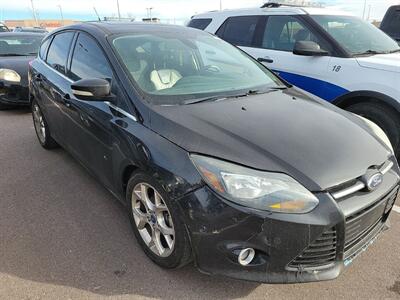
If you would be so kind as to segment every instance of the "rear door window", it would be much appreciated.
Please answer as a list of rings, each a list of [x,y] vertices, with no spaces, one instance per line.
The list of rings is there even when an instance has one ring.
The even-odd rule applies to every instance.
[[[188,27],[196,28],[202,30],[203,30],[211,23],[212,19],[210,18],[204,18],[200,19],[193,19],[188,23]]]
[[[73,38],[75,33],[71,31],[58,34],[54,37],[47,54],[47,63],[53,68],[61,73],[65,74],[67,61],[71,44]]]
[[[223,39],[228,42],[235,45],[240,46],[245,46],[249,47],[254,46],[255,42],[256,30],[259,22],[261,18],[260,16],[239,16],[237,17],[232,17],[228,18],[218,31],[216,34]]]

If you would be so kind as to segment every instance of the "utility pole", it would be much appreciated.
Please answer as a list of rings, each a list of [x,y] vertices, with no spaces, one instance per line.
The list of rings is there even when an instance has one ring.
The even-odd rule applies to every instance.
[[[220,11],[222,11],[222,0],[220,0]]]
[[[366,8],[367,4],[367,0],[364,0],[364,2],[363,15],[362,19],[365,20]]]
[[[64,25],[64,18],[63,14],[62,7],[61,5],[57,5],[60,11],[61,19],[61,25]]]
[[[120,21],[121,19],[120,8],[119,4],[119,0],[117,0],[118,17]]]
[[[371,4],[369,5],[368,14],[367,20],[369,23],[371,14],[371,9],[372,5]]]
[[[33,0],[31,0],[31,4],[33,16],[34,20],[35,20],[36,26],[39,26],[37,18],[36,11],[35,9]]]

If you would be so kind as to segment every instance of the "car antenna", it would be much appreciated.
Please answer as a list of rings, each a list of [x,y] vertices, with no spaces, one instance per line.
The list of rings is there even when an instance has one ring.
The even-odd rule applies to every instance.
[[[95,12],[96,16],[97,14],[98,20],[99,21],[101,22],[101,19],[97,11],[95,6],[93,6],[93,8]]]

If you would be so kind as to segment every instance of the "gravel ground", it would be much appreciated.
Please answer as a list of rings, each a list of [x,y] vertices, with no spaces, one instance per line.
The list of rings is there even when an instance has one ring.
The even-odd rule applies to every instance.
[[[393,212],[391,218],[391,230],[386,232],[336,280],[330,282],[290,285],[265,285],[206,276],[200,273],[192,266],[176,271],[164,271],[148,260],[133,237],[127,216],[122,206],[77,163],[64,150],[48,151],[42,149],[36,140],[30,113],[25,110],[0,111],[0,299],[148,299],[152,298],[175,299],[230,299],[235,298],[258,299],[303,299],[400,299],[400,213]]]

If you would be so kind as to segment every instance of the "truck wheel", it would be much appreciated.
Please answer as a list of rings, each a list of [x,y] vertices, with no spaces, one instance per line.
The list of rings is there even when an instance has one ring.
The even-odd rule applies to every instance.
[[[397,159],[400,160],[400,120],[397,113],[394,110],[382,105],[375,103],[358,103],[345,108],[349,111],[359,115],[366,118],[370,120],[379,126],[385,132],[392,144]]]

